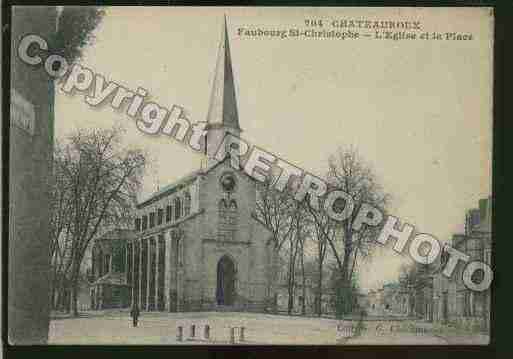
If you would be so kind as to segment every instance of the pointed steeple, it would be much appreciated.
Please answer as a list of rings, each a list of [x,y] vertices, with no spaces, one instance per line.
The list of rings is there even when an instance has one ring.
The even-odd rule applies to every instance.
[[[207,129],[223,128],[228,129],[233,129],[240,132],[239,122],[234,80],[227,29],[226,16],[224,18],[224,27],[222,31],[221,39],[217,55],[217,60],[214,79],[207,118]]]

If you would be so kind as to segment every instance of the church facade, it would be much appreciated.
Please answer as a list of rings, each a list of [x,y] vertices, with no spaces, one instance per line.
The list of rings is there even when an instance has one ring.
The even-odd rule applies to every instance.
[[[270,305],[272,278],[273,245],[269,242],[269,233],[253,216],[256,197],[255,183],[248,177],[221,163],[207,172],[198,172],[188,176],[141,204],[138,210],[136,222],[136,236],[127,246],[127,282],[132,288],[132,302],[137,303],[142,310],[185,311],[226,309],[263,311]]]
[[[227,161],[216,162],[213,158],[221,139],[228,133],[237,135],[241,132],[238,115],[228,37],[225,24],[219,49],[215,75],[207,121],[205,144],[205,154],[208,161],[197,170],[184,176],[176,182],[161,189],[139,204],[135,213],[134,234],[127,238],[125,252],[126,262],[125,268],[126,283],[129,288],[129,305],[138,305],[141,310],[170,311],[228,310],[263,311],[270,309],[274,303],[272,268],[276,259],[270,233],[255,217],[257,190],[255,181],[243,172],[234,170]]]

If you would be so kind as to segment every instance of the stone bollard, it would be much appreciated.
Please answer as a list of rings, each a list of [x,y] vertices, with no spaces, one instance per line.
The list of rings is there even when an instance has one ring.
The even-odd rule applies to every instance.
[[[205,325],[204,330],[204,339],[209,340],[210,338],[210,327],[207,323],[207,325]]]
[[[182,326],[178,326],[177,339],[177,341],[181,342],[182,340],[183,342],[183,328]]]
[[[231,344],[235,344],[235,329],[236,328],[232,327],[230,329],[230,342]]]
[[[240,341],[244,341],[245,340],[244,336],[244,332],[245,328],[243,327],[238,328],[240,329],[239,338]]]
[[[192,325],[191,326],[190,337],[193,338],[195,337],[195,330],[196,326],[194,324]]]

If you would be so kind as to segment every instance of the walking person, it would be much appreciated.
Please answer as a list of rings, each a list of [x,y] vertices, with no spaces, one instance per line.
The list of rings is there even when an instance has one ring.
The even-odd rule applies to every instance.
[[[133,326],[133,327],[137,327],[138,323],[138,319],[139,315],[140,314],[139,309],[137,305],[134,305],[131,310],[130,314],[132,318]]]

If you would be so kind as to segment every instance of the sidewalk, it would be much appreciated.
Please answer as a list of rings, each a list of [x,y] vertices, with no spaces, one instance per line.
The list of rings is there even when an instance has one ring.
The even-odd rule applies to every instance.
[[[442,325],[435,325],[434,323],[426,322],[418,322],[416,326],[422,327],[431,332],[435,336],[444,339],[448,344],[453,345],[488,345],[490,340],[489,335],[484,333],[476,332],[467,332],[453,327]]]
[[[445,340],[451,345],[488,345],[490,340],[488,335],[480,334],[469,334],[467,335],[448,336],[440,337]]]

